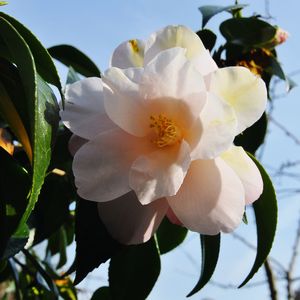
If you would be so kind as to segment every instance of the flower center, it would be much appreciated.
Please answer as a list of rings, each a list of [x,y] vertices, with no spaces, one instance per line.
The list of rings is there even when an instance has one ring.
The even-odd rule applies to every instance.
[[[161,114],[157,116],[150,115],[150,126],[154,131],[156,135],[156,138],[151,141],[156,145],[161,148],[162,147],[174,145],[176,143],[181,141],[182,137],[182,133],[180,129],[174,121],[168,118]]]

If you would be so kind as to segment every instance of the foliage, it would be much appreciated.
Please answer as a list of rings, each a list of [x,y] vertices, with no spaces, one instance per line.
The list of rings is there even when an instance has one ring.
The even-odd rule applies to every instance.
[[[75,261],[68,273],[76,271],[75,284],[84,279],[88,273],[110,258],[109,277],[109,287],[100,287],[91,299],[145,299],[155,283],[160,271],[160,256],[177,247],[184,241],[187,232],[185,228],[172,224],[165,218],[155,236],[147,243],[135,246],[123,246],[116,242],[107,232],[98,216],[95,203],[84,201],[77,196],[71,167],[72,157],[68,151],[68,141],[71,133],[59,123],[59,109],[53,88],[57,89],[63,100],[62,86],[52,58],[57,59],[69,68],[67,84],[77,81],[82,76],[101,76],[99,69],[87,56],[77,49],[68,45],[59,45],[46,49],[26,27],[12,17],[0,12],[0,105],[1,127],[5,129],[14,144],[14,153],[10,154],[0,147],[1,166],[6,170],[0,173],[0,253],[1,257],[0,272],[1,282],[13,282],[15,299],[56,299],[60,297],[64,299],[77,299],[76,290],[69,276],[60,274],[67,262],[66,248],[74,241],[74,233],[77,245]],[[219,67],[238,65],[245,66],[264,79],[268,87],[272,77],[276,76],[290,84],[285,75],[277,59],[275,38],[276,27],[256,16],[248,18],[240,16],[245,5],[232,5],[224,7],[206,6],[199,7],[202,14],[202,28],[197,33],[212,54]],[[259,200],[253,205],[256,218],[258,243],[256,259],[250,272],[242,284],[246,284],[266,259],[271,248],[275,233],[277,216],[276,197],[269,177],[255,158],[251,156],[260,169],[264,182],[264,191]],[[221,245],[219,235],[210,237],[200,234],[202,254],[202,267],[199,280],[189,296],[199,291],[210,279],[216,266]],[[260,120],[236,139],[235,143],[242,146],[253,155],[263,142],[267,129],[268,119],[265,113]],[[224,11],[232,13],[232,17],[221,23],[220,30],[226,42],[222,45],[217,45],[217,35],[207,28],[203,29],[213,16]],[[45,258],[42,259],[35,254],[35,246],[43,241],[47,242]],[[51,259],[55,254],[59,254],[59,262],[54,266]],[[72,209],[76,202],[76,210]],[[6,4],[3,0],[0,5]]]

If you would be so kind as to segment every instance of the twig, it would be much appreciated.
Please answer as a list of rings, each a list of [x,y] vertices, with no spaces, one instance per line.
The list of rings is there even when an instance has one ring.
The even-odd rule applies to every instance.
[[[278,300],[277,294],[278,296],[276,285],[276,280],[271,266],[269,263],[268,259],[267,258],[264,264],[265,271],[266,273],[267,281],[269,288],[270,292],[270,296],[272,300]]]

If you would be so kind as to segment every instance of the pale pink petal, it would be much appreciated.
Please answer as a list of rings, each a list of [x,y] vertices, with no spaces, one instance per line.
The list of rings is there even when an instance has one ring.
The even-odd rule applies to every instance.
[[[237,117],[238,123],[236,134],[241,132],[256,122],[261,116],[266,108],[267,98],[267,90],[264,82],[260,77],[256,76],[249,70],[243,67],[228,67],[224,68],[221,68],[207,76],[211,77],[207,81],[209,84],[209,90],[217,95],[231,105],[235,112]]]
[[[98,203],[98,212],[100,217],[111,236],[122,244],[138,244],[146,242],[153,236],[167,211],[168,205],[165,199],[159,199],[147,205],[142,205],[138,200],[134,192],[132,191],[112,201],[102,203]]]
[[[124,70],[112,67],[106,71],[103,77],[104,87],[104,104],[106,112],[113,122],[129,133],[136,136],[145,136],[149,129],[149,119],[142,98],[140,97],[138,81],[141,75],[143,69],[135,68]]]
[[[210,52],[208,50],[204,50],[206,51],[201,52],[201,54],[194,57],[191,60],[193,64],[200,73],[204,76],[208,75],[208,74],[217,70],[218,68],[217,64],[216,63],[211,56]]]
[[[97,136],[92,140],[82,146],[75,154],[73,162],[73,170],[75,177],[75,184],[78,190],[77,191],[80,196],[85,199],[100,202],[112,200],[130,191],[129,182],[128,183],[129,171],[132,163],[140,154],[149,153],[146,151],[153,151],[152,145],[148,140],[141,138],[137,138],[128,134],[122,130],[117,128],[103,133]]]
[[[184,123],[184,127],[189,127],[199,115],[202,108],[206,101],[205,85],[203,77],[185,57],[185,50],[181,48],[171,48],[160,53],[146,66],[141,78],[140,87],[140,92],[143,98],[147,100],[147,110],[152,114],[159,114],[163,113],[172,119],[179,120]]]
[[[86,139],[90,139],[101,132],[110,129],[115,126],[108,118],[105,112],[103,101],[103,87],[101,78],[90,77],[66,86],[65,97],[65,108],[59,112],[64,125],[68,128],[75,134]]]
[[[170,48],[179,47],[186,49],[186,56],[189,60],[197,56],[206,50],[202,42],[195,32],[186,27],[181,25],[175,26],[170,25],[152,34],[146,42],[145,47],[145,65],[155,57],[159,53],[162,51]]]
[[[192,149],[192,159],[211,159],[217,157],[221,153],[230,147],[234,139],[236,130],[237,122],[233,109],[227,104],[219,98],[211,93],[207,93],[207,101],[201,112],[199,121],[195,123],[193,128],[190,129],[186,138]]]
[[[190,162],[190,154],[189,156],[190,148],[186,142],[182,141],[180,145],[172,146],[167,146],[150,154],[141,156],[137,158],[132,165],[130,172],[130,186],[136,193],[139,200],[142,204],[148,204],[153,201],[166,196],[171,196],[176,194],[182,183],[188,169]]]
[[[134,67],[142,67],[144,63],[144,42],[141,40],[133,39],[135,40],[130,40],[122,43],[115,49],[111,58],[110,66],[115,67],[117,67],[123,69]]]
[[[77,151],[86,143],[89,141],[78,136],[73,134],[70,139],[68,144],[69,152],[70,152],[73,157]]]
[[[221,155],[222,159],[233,169],[240,178],[243,184],[245,191],[245,196],[246,204],[250,204],[257,200],[262,193],[263,189],[263,183],[261,175],[258,169],[255,164],[252,160],[247,154],[242,147],[238,147],[233,145],[232,147]]]
[[[244,200],[245,194],[243,186],[240,180],[233,170],[221,159],[219,158],[213,160],[198,160],[192,162],[187,175],[180,189],[176,195],[172,197],[167,197],[168,202],[178,219],[189,229],[203,234],[214,235],[220,232],[231,232],[240,224],[243,216],[245,202]]]

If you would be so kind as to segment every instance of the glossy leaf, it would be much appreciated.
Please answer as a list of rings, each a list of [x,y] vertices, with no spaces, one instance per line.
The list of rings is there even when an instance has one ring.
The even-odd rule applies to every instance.
[[[218,260],[220,247],[220,241],[221,237],[219,233],[218,235],[211,236],[205,235],[200,235],[201,242],[202,258],[201,274],[198,282],[191,292],[186,296],[189,297],[193,295],[205,286],[208,282],[213,274]]]
[[[1,167],[6,172],[0,172],[0,257],[9,257],[17,253],[24,245],[24,240],[20,242],[9,240],[17,227],[26,207],[28,201],[27,197],[30,187],[30,178],[26,170],[19,165],[7,152],[0,147],[0,155]]]
[[[247,6],[248,5],[241,5],[220,6],[216,6],[210,5],[198,7],[202,15],[202,28],[204,28],[208,21],[215,15],[225,11],[230,12],[243,9],[243,8]]]
[[[37,71],[42,78],[47,82],[56,86],[61,94],[62,96],[62,88],[58,74],[56,68],[50,55],[47,50],[41,43],[33,33],[22,24],[18,21],[10,16],[0,11],[0,16],[7,20],[18,32],[23,38],[26,42],[29,47],[34,59]]]
[[[184,227],[177,225],[173,224],[166,218],[164,218],[158,229],[156,233],[157,242],[159,247],[160,254],[164,254],[172,250],[181,244],[184,240],[187,234],[187,229]]]
[[[215,45],[217,36],[210,30],[206,29],[204,29],[197,32],[196,32],[199,37],[202,41],[205,47],[206,48],[211,51]]]
[[[109,269],[109,283],[112,299],[117,300],[145,299],[151,291],[160,273],[160,258],[157,246],[154,238],[143,244],[132,246],[128,246],[111,258]]]
[[[272,247],[273,242],[276,230],[277,220],[277,204],[275,191],[273,186],[271,180],[266,172],[259,162],[250,154],[249,155],[255,163],[259,169],[263,179],[264,187],[263,192],[259,199],[254,202],[253,206],[255,214],[257,231],[257,252],[256,256],[255,261],[249,274],[248,275],[239,287],[244,286],[254,275],[262,265],[267,257]]]
[[[26,223],[34,207],[37,200],[43,184],[47,169],[49,165],[51,157],[51,147],[57,131],[59,119],[58,112],[58,107],[56,99],[52,91],[39,75],[37,75],[37,97],[35,103],[35,109],[34,114],[35,116],[33,141],[34,147],[33,173],[32,186],[30,198],[28,205],[20,223],[20,227],[24,223]]]
[[[67,77],[66,84],[71,84],[75,82],[80,80],[80,77],[79,76],[74,69],[70,66],[68,72]]]
[[[249,18],[235,18],[229,19],[223,22],[220,26],[220,31],[227,41],[234,44],[241,45],[245,47],[249,47],[253,48],[258,47],[262,47],[273,39],[276,33],[276,28],[266,22],[254,17]]]
[[[90,300],[110,300],[112,299],[110,293],[110,288],[106,286],[105,287],[101,287],[94,292]]]
[[[266,113],[264,113],[260,119],[250,127],[246,129],[246,130],[236,137],[234,142],[236,146],[241,146],[247,151],[253,154],[257,151],[257,150],[263,143],[266,135],[267,129],[268,120],[267,119]]]
[[[91,59],[82,52],[76,48],[72,46],[68,45],[58,45],[50,48],[48,50],[52,57],[58,60],[62,63],[69,67],[71,66],[75,71],[87,77],[100,77],[101,74],[98,68]]]
[[[110,258],[122,248],[120,244],[111,238],[98,215],[97,204],[98,203],[81,199],[78,198],[76,210],[75,232],[76,248],[76,259],[75,263],[76,269],[76,276],[74,282],[75,286],[87,276],[87,274],[102,263],[106,262]]]

